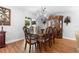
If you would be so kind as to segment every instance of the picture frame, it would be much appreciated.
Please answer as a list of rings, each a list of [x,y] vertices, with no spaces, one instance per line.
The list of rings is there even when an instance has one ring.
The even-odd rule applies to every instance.
[[[11,17],[11,9],[10,9],[3,7],[0,6],[0,25],[10,25]]]

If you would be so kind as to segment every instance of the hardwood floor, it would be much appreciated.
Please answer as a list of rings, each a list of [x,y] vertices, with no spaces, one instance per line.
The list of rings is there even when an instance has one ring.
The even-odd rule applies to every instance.
[[[42,53],[75,53],[76,51],[76,47],[75,49],[76,45],[76,42],[72,40],[62,39],[56,39],[55,42],[56,40],[55,44],[53,44],[51,48],[47,47],[46,48],[46,52],[42,46]],[[7,46],[3,48],[0,48],[0,53],[28,53],[28,48],[29,44],[27,47],[25,51],[24,50],[24,40],[20,40],[22,41],[18,41],[10,44],[5,45]],[[32,53],[39,53],[39,51],[37,47],[36,49],[33,45],[32,48]],[[35,48],[35,49],[34,50],[34,48]]]

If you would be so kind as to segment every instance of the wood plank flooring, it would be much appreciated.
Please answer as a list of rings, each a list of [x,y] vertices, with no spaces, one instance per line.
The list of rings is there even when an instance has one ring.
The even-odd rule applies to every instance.
[[[51,48],[47,47],[46,48],[46,52],[42,46],[42,53],[76,53],[76,42],[72,40],[64,39],[55,39],[55,44],[53,44]],[[19,41],[5,45],[7,46],[3,48],[0,48],[0,53],[28,53],[28,49],[29,45],[28,45],[26,50],[24,52],[24,40],[21,40]],[[35,46],[32,46],[31,52],[34,53],[40,53],[38,48],[35,48]]]

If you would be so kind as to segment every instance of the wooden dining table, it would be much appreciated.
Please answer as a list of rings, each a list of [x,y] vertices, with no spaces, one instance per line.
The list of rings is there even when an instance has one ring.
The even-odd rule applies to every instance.
[[[35,36],[36,38],[37,44],[37,48],[38,46],[40,53],[41,51],[41,46],[43,41],[43,37],[45,34],[44,29],[43,32],[39,33],[34,32],[36,31],[33,32],[33,31],[29,33]]]
[[[42,45],[44,45],[43,48],[44,46],[46,50],[46,45],[47,47],[46,42],[50,42],[48,41],[49,39],[50,38],[46,37],[46,33],[43,29],[43,32],[38,33],[36,32],[32,32],[30,33],[34,35],[38,38],[36,39],[37,43],[37,46],[39,49],[41,53],[42,49],[41,51]],[[48,39],[47,40],[47,38],[48,38]]]
[[[38,35],[37,44],[40,52],[42,52],[42,44],[44,48],[45,38],[46,33],[44,32],[42,33],[38,33],[35,35]],[[45,48],[46,50],[46,47]]]

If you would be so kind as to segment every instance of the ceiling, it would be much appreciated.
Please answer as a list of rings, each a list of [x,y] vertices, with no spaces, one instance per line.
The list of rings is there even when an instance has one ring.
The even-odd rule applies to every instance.
[[[53,15],[61,13],[69,13],[74,11],[75,10],[79,10],[79,7],[77,6],[45,6],[46,8],[47,13],[46,11],[47,16],[48,15],[52,15],[51,14]],[[40,11],[42,6],[13,6],[19,9],[20,10],[25,13],[26,16],[32,17],[36,17],[37,13],[38,15]]]
[[[49,12],[52,11],[54,12],[52,13],[56,12],[60,12],[67,11],[71,10],[71,6],[45,6],[47,11]],[[16,7],[24,11],[35,12],[41,10],[41,6],[18,6]]]

